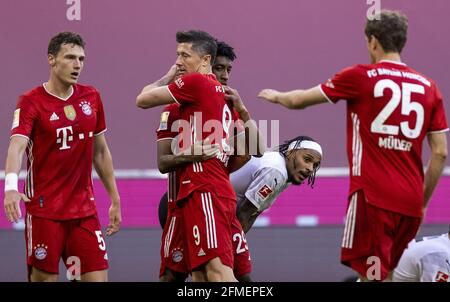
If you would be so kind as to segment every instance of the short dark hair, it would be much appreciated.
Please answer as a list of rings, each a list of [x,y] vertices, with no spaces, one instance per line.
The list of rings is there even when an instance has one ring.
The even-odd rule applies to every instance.
[[[234,51],[234,48],[222,41],[217,41],[217,48],[216,57],[218,57],[220,56],[228,58],[230,61],[234,61],[237,57]]]
[[[72,32],[61,32],[59,33],[53,37],[51,39],[48,46],[48,54],[51,54],[55,56],[57,55],[61,48],[61,45],[66,44],[74,44],[79,46],[83,48],[84,50],[85,44],[85,43],[80,35],[76,33]]]
[[[287,152],[288,154],[290,144],[293,142],[297,141],[294,147],[295,149],[299,146],[301,142],[306,140],[316,142],[312,137],[302,135],[287,141],[286,141],[277,148],[277,150],[285,159],[287,156]],[[315,182],[315,178],[317,170],[321,167],[320,166],[319,164],[310,175],[308,178],[308,185],[310,185],[312,189],[313,187]]]
[[[180,31],[176,33],[176,41],[179,43],[192,43],[192,48],[197,52],[203,55],[211,55],[211,65],[213,64],[216,56],[217,48],[217,44],[215,39],[208,33],[203,31],[197,30],[192,30],[188,31]]]
[[[367,19],[365,27],[365,34],[369,41],[372,35],[379,41],[385,52],[394,52],[401,53],[407,41],[408,19],[403,13],[397,11],[383,10],[380,13],[374,16],[373,20]]]

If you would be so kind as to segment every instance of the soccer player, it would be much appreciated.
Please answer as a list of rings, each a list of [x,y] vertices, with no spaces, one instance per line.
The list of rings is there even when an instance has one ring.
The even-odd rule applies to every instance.
[[[51,39],[48,48],[48,62],[50,66],[50,78],[47,82],[20,96],[14,116],[6,164],[5,197],[4,201],[6,216],[10,222],[17,222],[21,215],[19,205],[21,198],[26,202],[26,228],[25,233],[29,281],[57,281],[60,257],[75,275],[78,271],[82,276],[70,276],[83,281],[107,281],[108,262],[105,243],[97,214],[91,176],[92,162],[112,201],[109,211],[109,223],[106,234],[111,235],[118,231],[121,220],[120,200],[114,177],[112,159],[105,137],[106,126],[103,106],[99,93],[94,87],[77,84],[85,59],[84,42],[80,35],[70,32],[61,32]],[[18,175],[25,149],[28,156],[25,195],[18,192]]]
[[[296,90],[284,93],[269,89],[262,90],[258,95],[264,99],[294,109],[302,109],[309,106],[328,102],[335,103],[342,99],[347,101],[347,148],[350,172],[350,182],[349,199],[341,253],[341,262],[355,270],[364,279],[378,279],[385,280],[396,266],[409,241],[414,238],[433,192],[442,173],[447,153],[447,146],[445,133],[448,129],[441,93],[433,80],[401,62],[400,54],[406,42],[408,22],[406,16],[398,12],[383,10],[375,19],[366,21],[365,32],[368,50],[372,65],[357,65],[344,69],[325,83],[307,90]],[[431,149],[431,157],[424,176],[422,160],[422,142],[426,136]],[[367,272],[372,263],[369,256],[377,256],[381,267],[369,276]]]
[[[280,193],[286,189],[290,184],[301,185],[307,178],[309,186],[313,187],[317,170],[319,169],[322,158],[322,149],[320,145],[310,137],[306,136],[300,136],[286,142],[278,147],[278,150],[274,152],[267,152],[260,158],[253,157],[241,168],[230,175],[230,180],[236,193],[237,199],[237,215],[245,233],[249,231],[258,216],[264,211],[271,207]]]
[[[450,282],[450,227],[449,232],[441,235],[425,237],[420,241],[411,240],[411,241],[401,257],[398,265],[395,269],[393,275],[393,282]]]
[[[207,33],[200,31],[177,32],[177,64],[161,79],[145,87],[135,102],[142,109],[177,102],[181,104],[180,116],[182,121],[188,121],[188,127],[183,127],[184,141],[183,139],[184,151],[189,149],[197,142],[211,138],[211,143],[219,145],[219,153],[214,157],[203,162],[195,162],[180,168],[180,183],[176,201],[180,204],[183,217],[183,233],[186,249],[188,268],[192,271],[193,281],[235,281],[232,269],[233,263],[231,232],[231,222],[235,215],[236,201],[234,192],[229,182],[227,166],[230,148],[227,142],[230,136],[230,126],[236,117],[232,115],[232,109],[236,110],[243,121],[251,120],[249,114],[244,105],[236,102],[224,93],[233,91],[225,89],[211,72],[211,64],[215,58],[217,47],[216,41]],[[177,70],[183,76],[173,82]],[[190,132],[187,136],[186,129]]]
[[[197,153],[202,155],[172,155],[171,145],[173,141],[178,135],[178,131],[171,131],[178,128],[175,124],[180,118],[180,112],[179,105],[175,103],[165,106],[161,116],[160,125],[157,131],[158,162],[158,166],[161,172],[165,173],[169,172],[168,181],[168,192],[163,195],[159,207],[160,222],[163,229],[162,239],[160,281],[184,281],[187,277],[188,273],[183,260],[183,250],[179,232],[182,216],[175,213],[179,213],[175,206],[175,202],[177,189],[176,172],[170,171],[183,165],[187,162],[199,162],[213,157],[216,146],[204,145],[202,151]],[[217,42],[217,49],[215,62],[212,67],[212,71],[219,82],[223,85],[228,85],[229,76],[232,68],[232,64],[236,57],[233,48],[224,42]],[[245,261],[236,262],[236,256],[234,263],[234,274],[238,281],[251,281],[249,274],[251,270],[251,265],[248,248],[242,258],[248,259]],[[249,159],[247,156],[232,156],[230,159],[229,171],[237,169]],[[242,229],[236,217],[232,223],[233,233],[242,233]],[[237,241],[233,240],[233,251],[237,250]],[[169,217],[170,222],[166,226],[166,217]]]

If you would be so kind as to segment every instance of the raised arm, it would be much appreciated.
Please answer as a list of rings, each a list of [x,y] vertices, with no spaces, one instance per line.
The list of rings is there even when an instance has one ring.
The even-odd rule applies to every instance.
[[[167,73],[160,79],[151,84],[144,87],[141,92],[136,99],[136,105],[141,108],[144,109],[150,108],[175,102],[175,101],[166,86],[173,81],[177,74],[176,65],[173,65]]]
[[[263,89],[257,96],[261,98],[273,103],[279,104],[290,109],[303,109],[310,106],[314,105],[329,102],[318,86],[306,90],[294,90],[286,92],[281,92],[276,90],[270,89]]]

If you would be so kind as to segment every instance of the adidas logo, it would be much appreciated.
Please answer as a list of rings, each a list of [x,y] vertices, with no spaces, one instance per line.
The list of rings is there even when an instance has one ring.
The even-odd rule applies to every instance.
[[[201,247],[198,253],[198,256],[205,256],[206,255],[202,248]]]
[[[51,121],[59,120],[58,114],[57,116],[55,112],[54,111],[50,118],[50,122]]]

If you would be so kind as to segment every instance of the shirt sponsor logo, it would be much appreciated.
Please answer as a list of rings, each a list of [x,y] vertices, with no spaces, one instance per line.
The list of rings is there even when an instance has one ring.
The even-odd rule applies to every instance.
[[[76,117],[76,112],[73,106],[71,105],[69,105],[64,107],[64,112],[68,120],[74,121]]]
[[[11,130],[19,126],[20,116],[20,108],[19,108],[14,111],[12,127]]]
[[[258,194],[264,199],[266,199],[273,191],[269,186],[265,184],[266,185],[264,185],[258,190]]]
[[[92,110],[91,105],[88,101],[83,101],[78,105],[81,107],[82,111],[85,115],[89,115],[88,116],[92,114]]]

